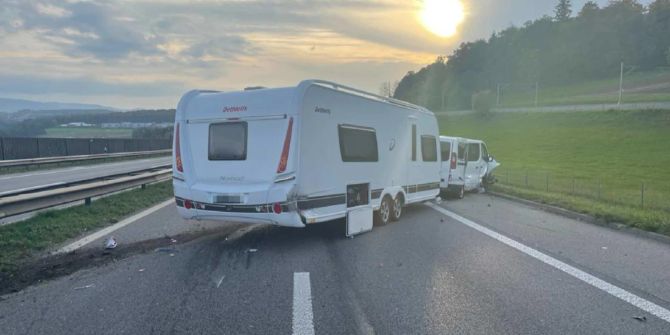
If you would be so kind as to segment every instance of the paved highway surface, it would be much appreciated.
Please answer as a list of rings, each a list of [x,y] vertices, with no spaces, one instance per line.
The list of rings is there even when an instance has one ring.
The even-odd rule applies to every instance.
[[[132,160],[110,163],[79,166],[58,169],[40,170],[24,173],[0,175],[0,197],[4,193],[12,191],[29,189],[42,186],[54,186],[59,184],[72,182],[84,179],[107,176],[116,174],[130,172],[155,167],[171,163],[171,157],[169,156],[155,158]]]
[[[219,225],[234,232],[212,235],[156,252],[136,255],[116,263],[85,270],[8,295],[0,303],[0,334],[13,334],[670,334],[670,317],[664,314],[670,306],[670,244],[561,217],[510,201],[486,195],[470,195],[463,200],[445,202],[438,206],[418,205],[408,208],[402,220],[352,239],[345,239],[342,222],[313,226],[303,230],[263,226]],[[122,241],[149,237],[159,231],[173,233],[181,224],[187,231],[192,223],[181,223],[172,204],[115,233]],[[202,223],[214,232],[218,224]],[[627,302],[616,296],[633,297]]]

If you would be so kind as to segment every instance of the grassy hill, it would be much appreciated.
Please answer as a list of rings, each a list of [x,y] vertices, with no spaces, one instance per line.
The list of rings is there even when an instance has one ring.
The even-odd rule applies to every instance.
[[[619,90],[619,78],[618,74],[607,79],[594,81],[587,81],[580,83],[562,86],[544,87],[539,83],[538,106],[544,106],[590,104],[613,104],[618,102]],[[623,103],[654,102],[663,102],[670,101],[670,69],[659,69],[651,72],[636,72],[626,73],[624,77],[624,91],[622,99]],[[535,83],[517,84],[502,85],[500,107],[530,107],[535,105]]]
[[[643,182],[645,188],[644,205],[647,210],[657,209],[670,214],[670,111],[613,111],[607,112],[559,113],[501,113],[483,117],[471,115],[439,117],[442,134],[482,139],[486,141],[492,153],[503,165],[496,174],[502,184],[552,194],[566,195],[619,206],[631,213],[642,206],[641,191]],[[666,223],[670,233],[670,220]]]

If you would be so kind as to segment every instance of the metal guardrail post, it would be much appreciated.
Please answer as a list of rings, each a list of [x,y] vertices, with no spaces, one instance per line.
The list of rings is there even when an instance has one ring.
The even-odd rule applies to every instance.
[[[546,176],[546,192],[549,192],[549,173],[547,173]]]
[[[4,139],[0,137],[0,159],[3,160],[5,159],[5,157],[4,150],[5,152],[4,145]]]
[[[643,181],[641,184],[641,190],[640,207],[644,209],[645,204],[644,206],[645,187],[645,183]]]

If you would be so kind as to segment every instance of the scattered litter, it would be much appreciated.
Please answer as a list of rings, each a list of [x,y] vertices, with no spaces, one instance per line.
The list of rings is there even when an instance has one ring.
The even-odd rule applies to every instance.
[[[108,238],[107,238],[104,244],[106,250],[107,249],[113,249],[117,247],[117,243],[114,237],[110,237]]]
[[[250,253],[254,253],[258,251],[258,249],[248,249],[249,254]]]
[[[141,272],[144,272],[145,270],[146,269],[142,268],[137,271]]]
[[[441,197],[438,196],[435,200],[435,201],[437,204],[441,204],[442,202],[442,201]]]
[[[605,246],[602,247],[603,250],[607,250],[609,248]]]
[[[170,253],[169,255],[170,257],[174,257],[175,254],[174,253]]]
[[[646,322],[647,320],[646,316],[633,316],[633,318],[641,322]]]
[[[75,287],[74,290],[81,290],[91,288],[96,286],[94,284],[90,284],[88,285],[87,285],[79,287]]]
[[[175,239],[171,239],[171,243],[177,243],[177,240]]]
[[[225,275],[223,276],[217,281],[216,288],[219,288],[225,278]]]

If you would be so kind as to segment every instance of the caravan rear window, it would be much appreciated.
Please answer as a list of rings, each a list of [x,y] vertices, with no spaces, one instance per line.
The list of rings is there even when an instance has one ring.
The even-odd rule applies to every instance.
[[[231,161],[238,160],[246,160],[247,152],[247,122],[237,122],[233,123],[229,123],[211,124],[209,130],[209,149],[208,156],[209,160]]]
[[[376,132],[373,128],[362,127],[349,125],[339,125],[338,127],[340,148],[342,160],[344,162],[378,162],[378,152]]]
[[[441,147],[441,160],[444,161],[448,161],[450,160],[451,152],[451,143],[449,142],[442,142],[440,143]]]
[[[424,162],[437,162],[437,142],[434,136],[423,135],[421,138],[422,157]]]

